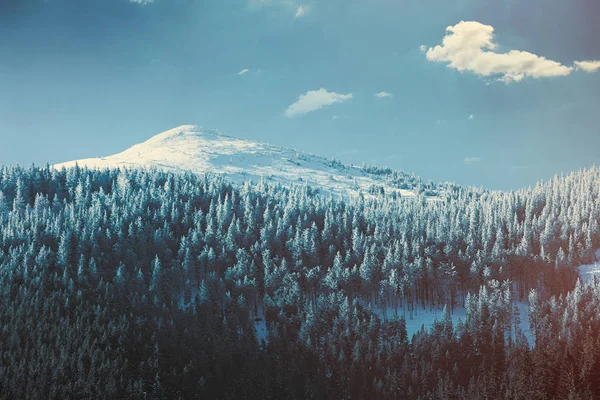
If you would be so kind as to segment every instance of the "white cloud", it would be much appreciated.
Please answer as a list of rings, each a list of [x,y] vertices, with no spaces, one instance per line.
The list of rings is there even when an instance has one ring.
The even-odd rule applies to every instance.
[[[297,7],[295,15],[295,18],[300,18],[306,16],[310,11],[310,6],[306,5],[305,6],[301,5]]]
[[[289,106],[285,111],[284,115],[290,118],[320,109],[327,106],[352,99],[353,95],[351,94],[341,94],[333,92],[328,92],[325,88],[321,88],[318,90],[308,91],[306,94],[300,95],[297,101]]]
[[[375,97],[380,98],[384,98],[393,97],[393,94],[388,92],[382,91],[380,92],[375,94]]]
[[[592,61],[575,61],[574,64],[578,70],[583,70],[587,72],[594,72],[600,69],[600,60],[594,60]]]
[[[475,118],[474,114],[470,114],[468,118],[470,120],[474,120]]]
[[[132,3],[143,5],[146,5],[154,2],[154,0],[129,0],[131,4]]]
[[[463,162],[465,165],[469,165],[480,162],[483,159],[480,157],[468,157],[464,158]]]
[[[426,52],[427,50],[427,46],[423,45],[420,45],[419,48],[421,52]]]
[[[243,75],[249,72],[249,69],[242,69],[242,70],[238,72],[238,75],[242,76]]]
[[[426,56],[427,60],[434,62],[447,62],[449,68],[453,68],[459,71],[467,71],[482,76],[499,76],[498,80],[506,82],[517,82],[527,77],[538,78],[570,75],[574,68],[563,65],[558,62],[525,51],[511,50],[507,53],[495,53],[497,45],[493,42],[494,36],[494,27],[474,21],[462,21],[457,24],[446,28],[447,34],[443,39],[442,44],[428,49]]]

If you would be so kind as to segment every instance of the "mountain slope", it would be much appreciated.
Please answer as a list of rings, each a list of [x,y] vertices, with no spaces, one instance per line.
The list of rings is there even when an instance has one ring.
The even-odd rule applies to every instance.
[[[221,174],[231,181],[238,183],[250,180],[256,182],[262,178],[272,182],[279,182],[285,185],[296,184],[306,184],[327,194],[338,195],[345,197],[356,195],[361,192],[366,195],[375,191],[404,196],[415,196],[415,177],[392,171],[388,169],[384,170],[345,166],[339,162],[281,147],[227,136],[214,131],[205,130],[193,125],[184,125],[157,135],[144,142],[115,155],[98,158],[91,158],[56,164],[55,168],[78,166],[92,168],[150,168],[154,167],[170,171],[189,171],[197,173],[210,173]]]

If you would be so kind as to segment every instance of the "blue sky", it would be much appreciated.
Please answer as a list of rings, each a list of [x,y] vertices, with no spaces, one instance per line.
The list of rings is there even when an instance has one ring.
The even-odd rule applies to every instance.
[[[521,188],[559,173],[594,165],[600,156],[600,62],[600,3],[594,0],[561,1],[551,0],[506,1],[502,0],[419,1],[377,0],[226,0],[218,1],[156,0],[144,3],[121,0],[4,0],[0,8],[0,161],[5,164],[42,164],[117,153],[160,132],[182,124],[196,124],[237,136],[273,143],[353,163],[365,162],[414,172],[428,179],[500,189]]]

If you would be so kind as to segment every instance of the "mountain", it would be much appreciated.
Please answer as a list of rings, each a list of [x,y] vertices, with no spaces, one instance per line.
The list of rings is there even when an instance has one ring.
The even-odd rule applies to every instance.
[[[348,166],[336,161],[286,148],[249,140],[235,138],[215,131],[203,129],[193,125],[184,125],[159,134],[118,154],[105,157],[84,159],[57,164],[55,168],[78,166],[92,168],[157,168],[174,172],[184,171],[220,174],[234,183],[264,179],[286,185],[308,185],[325,193],[346,198],[362,192],[366,195],[380,193],[412,197],[425,188],[418,177],[385,168]],[[430,188],[424,195],[436,195],[435,191]]]

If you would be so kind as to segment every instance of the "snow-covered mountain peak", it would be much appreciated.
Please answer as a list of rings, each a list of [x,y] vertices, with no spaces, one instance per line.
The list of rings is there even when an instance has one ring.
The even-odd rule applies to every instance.
[[[193,141],[199,138],[218,140],[217,138],[228,138],[226,135],[214,130],[205,129],[196,125],[182,125],[177,127],[155,135],[146,141],[134,146],[135,147],[149,149],[152,147],[168,146],[172,146],[174,141],[178,144],[180,144],[186,141]]]
[[[179,136],[193,135],[201,132],[197,125],[182,125],[166,131],[158,134],[152,137],[143,143],[157,143]]]
[[[85,159],[57,164],[56,168],[79,166],[93,168],[157,168],[170,171],[184,171],[221,174],[232,182],[239,183],[250,180],[256,182],[261,178],[273,182],[279,182],[285,185],[309,185],[325,193],[346,197],[356,195],[361,192],[368,195],[374,191],[399,194],[405,196],[415,196],[407,185],[402,183],[401,174],[395,174],[388,170],[384,173],[377,173],[353,166],[346,166],[341,163],[291,149],[225,135],[219,132],[202,128],[195,125],[182,125],[157,135],[120,153],[111,156]]]

